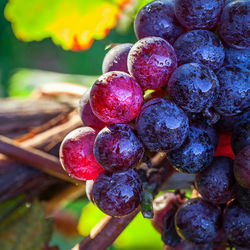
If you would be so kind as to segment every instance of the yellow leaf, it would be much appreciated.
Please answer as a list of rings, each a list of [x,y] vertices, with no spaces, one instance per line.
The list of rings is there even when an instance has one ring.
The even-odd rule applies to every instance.
[[[24,41],[38,41],[50,37],[55,43],[61,45],[64,49],[81,50],[89,49],[94,39],[102,39],[108,34],[109,30],[115,27],[120,16],[125,6],[134,0],[76,0],[72,1],[64,0],[12,0],[6,5],[5,12],[5,17],[12,23],[13,31],[18,38]]]

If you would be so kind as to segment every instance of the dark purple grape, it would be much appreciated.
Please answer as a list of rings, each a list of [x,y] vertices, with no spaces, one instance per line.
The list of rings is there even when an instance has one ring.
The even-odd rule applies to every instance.
[[[222,132],[232,132],[234,128],[240,121],[249,120],[250,118],[250,112],[246,111],[248,112],[244,112],[237,115],[231,116],[224,116],[220,115],[220,119],[219,120],[216,124],[216,128]]]
[[[136,122],[136,127],[139,137],[149,150],[158,152],[163,151],[167,151],[179,148],[184,141],[188,133],[189,124],[188,123],[188,119],[183,110],[182,110],[174,103],[168,100],[161,98],[156,98],[151,100],[144,104],[140,112],[137,117]]]
[[[93,188],[94,180],[87,180],[86,183],[85,189],[86,195],[90,202],[91,201],[93,203],[94,203],[94,199],[92,191],[93,191]]]
[[[181,244],[183,240],[180,237],[177,233],[176,231],[175,224],[175,215],[177,211],[178,207],[177,205],[173,204],[172,208],[166,212],[162,219],[163,223],[162,241],[167,245],[170,246],[175,247]]]
[[[131,169],[124,172],[111,173],[113,172],[104,171],[98,176],[94,182],[93,189],[93,195],[95,203],[103,212],[111,216],[117,217],[124,216],[132,212],[137,208],[140,203],[142,195],[142,184],[137,173]]]
[[[209,67],[214,70],[219,68],[223,65],[224,61],[225,54],[223,45],[219,38],[212,32],[205,30],[194,30],[186,33],[182,35],[178,38],[174,44],[174,48],[176,53],[179,65],[187,63],[191,63],[194,62],[203,64]]]
[[[221,222],[221,211],[217,206],[210,203],[200,198],[195,198],[189,200],[180,207],[177,212],[175,216],[175,224],[178,234],[185,240],[189,242],[199,243],[198,244],[211,242],[217,235],[219,231]]]
[[[241,49],[250,48],[250,27],[249,18],[250,8],[250,4],[249,0],[239,0],[237,1],[233,1],[229,3],[224,7],[220,18],[219,25],[219,32],[223,40],[231,47]]]
[[[188,135],[183,144],[178,148],[172,151],[167,154],[168,159],[178,171],[182,172],[191,173],[197,173],[209,166],[213,159],[213,155],[215,150],[215,147],[206,131],[195,127],[190,124]]]
[[[184,28],[180,25],[175,16],[174,11],[174,0],[157,0],[152,2],[151,2],[146,5],[142,8],[140,10],[137,15],[135,19],[134,27],[135,33],[138,39],[151,36],[155,36],[160,37],[166,40],[170,43],[173,44],[176,39],[184,32]]]
[[[189,63],[180,66],[173,72],[169,80],[168,85],[168,94],[173,101],[180,107],[186,111],[196,113],[198,113],[210,108],[217,97],[219,89],[219,83],[216,76],[212,70],[205,66],[201,64],[193,63]]]
[[[246,145],[239,153],[237,153],[234,163],[234,174],[237,181],[242,187],[250,189],[250,145]]]
[[[233,152],[236,154],[247,145],[250,145],[250,118],[246,119],[243,119],[237,123],[234,127],[231,139],[231,144]]]
[[[244,209],[248,211],[249,213],[250,211],[250,189],[248,188],[243,188],[241,185],[237,184],[236,187],[236,197],[238,201]]]
[[[250,71],[241,67],[234,65],[227,65],[220,69],[216,74],[220,84],[220,88],[217,100],[215,101],[214,105],[213,105],[217,112],[225,116],[231,116],[236,115],[240,113],[249,108],[250,102],[250,84],[249,86],[250,78]]]
[[[233,160],[227,157],[219,156],[213,158],[213,160],[211,164],[204,170],[196,175],[195,184],[199,192],[205,200],[207,200],[212,203],[217,204],[221,204],[225,203],[229,201],[235,197],[235,189],[234,191],[235,180],[233,170]]]
[[[125,171],[131,168],[135,168],[138,164],[142,158],[144,153],[144,148],[142,144],[135,134],[131,126],[124,124],[113,124],[102,129],[98,134],[95,140],[94,147],[94,154],[97,161],[103,168],[109,171],[115,172],[120,171]]]
[[[127,62],[127,60],[128,54],[133,45],[134,44],[126,43],[125,44],[121,44],[117,45],[114,47],[105,55],[102,66],[102,72],[105,73],[112,71],[120,71],[128,73]]]
[[[228,47],[225,47],[225,64],[229,64],[242,65],[240,66],[249,68],[250,66],[250,50],[248,49],[237,49]]]
[[[177,18],[182,25],[186,28],[190,30],[193,29],[210,29],[214,27],[218,21],[223,5],[223,0],[175,0],[175,13]]]
[[[226,235],[227,236],[229,241],[235,246],[244,247],[248,248],[249,247],[250,237],[250,213],[242,208],[242,207],[235,199],[234,201],[230,202],[224,211],[224,216],[223,225]]]
[[[159,37],[147,37],[140,40],[134,44],[129,53],[128,58],[128,68],[129,72],[137,81],[141,86],[145,88],[154,89],[159,88],[167,84],[169,78],[171,74],[177,67],[177,60],[175,52],[172,46],[165,40]]]
[[[206,124],[208,123],[202,122],[191,122],[191,126],[202,130],[206,132],[208,136],[209,136],[212,143],[213,146],[214,144],[214,148],[216,148],[218,144],[219,139],[219,135],[217,131],[214,127],[214,126]]]
[[[106,124],[97,118],[94,114],[91,108],[89,98],[90,100],[90,89],[84,93],[80,99],[78,108],[78,112],[80,117],[82,121],[85,126],[89,126],[94,128],[101,129],[106,126]]]

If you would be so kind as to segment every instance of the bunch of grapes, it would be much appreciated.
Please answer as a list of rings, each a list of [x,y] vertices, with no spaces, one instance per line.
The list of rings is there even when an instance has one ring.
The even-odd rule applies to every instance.
[[[195,182],[198,197],[187,200],[180,194],[169,194],[161,197],[164,202],[160,214],[155,210],[154,226],[161,232],[164,243],[170,247],[183,246],[185,240],[189,243],[189,249],[212,249],[216,242],[223,242],[235,247],[249,247],[250,239],[250,165],[249,126],[250,86],[249,82],[250,62],[250,27],[249,22],[250,4],[248,0],[225,1],[221,0],[156,0],[143,7],[138,13],[135,19],[134,28],[138,41],[134,44],[120,44],[111,49],[105,56],[102,69],[103,75],[98,78],[90,90],[84,93],[79,104],[79,113],[84,125],[68,134],[61,145],[60,158],[63,168],[72,177],[87,182],[87,194],[90,200],[106,214],[117,217],[129,214],[140,206],[145,188],[138,167],[146,155],[158,152],[165,152],[168,160],[177,171],[196,175]]]

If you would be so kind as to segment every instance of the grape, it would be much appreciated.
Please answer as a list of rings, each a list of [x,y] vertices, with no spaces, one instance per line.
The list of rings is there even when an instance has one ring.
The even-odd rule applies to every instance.
[[[233,1],[227,4],[224,8],[221,15],[219,23],[219,32],[223,40],[231,47],[241,49],[250,48],[250,27],[249,22],[250,4],[249,0],[239,0],[237,1]]]
[[[131,169],[124,172],[111,173],[113,172],[104,171],[98,176],[94,182],[93,189],[93,195],[95,203],[103,212],[109,215],[117,217],[124,216],[130,213],[136,209],[140,203],[142,194],[142,184],[137,173]]]
[[[174,103],[168,100],[161,98],[156,98],[151,100],[144,104],[140,112],[137,117],[136,122],[136,127],[139,137],[149,150],[158,152],[163,151],[167,151],[179,148],[184,141],[187,135],[189,126],[188,123],[188,119],[184,112]]]
[[[237,181],[242,187],[250,189],[250,145],[248,145],[242,149],[236,156],[234,164],[234,174]]]
[[[144,153],[144,148],[142,144],[139,139],[135,135],[131,126],[123,124],[113,124],[102,129],[98,134],[95,140],[94,147],[94,153],[95,157],[98,162],[104,169],[115,172],[118,171],[124,171],[136,167],[142,158]]]
[[[87,198],[93,203],[94,203],[94,199],[92,191],[93,191],[93,187],[94,181],[92,180],[87,180],[86,183],[85,189]]]
[[[189,173],[197,173],[201,171],[207,167],[212,161],[215,148],[211,141],[209,136],[206,131],[195,127],[191,125],[189,129],[188,135],[183,144],[178,148],[172,151],[167,154],[168,159],[178,171]]]
[[[227,116],[231,116],[236,115],[242,112],[249,107],[250,103],[250,84],[249,86],[250,78],[250,71],[241,67],[234,65],[227,65],[220,69],[216,74],[220,84],[220,88],[218,97],[213,106],[216,110],[218,112],[222,115]]]
[[[198,113],[207,109],[211,107],[215,99],[216,99],[219,87],[219,83],[215,74],[207,67],[201,64],[193,63],[189,63],[180,66],[173,72],[169,80],[168,85],[168,93],[170,97],[177,105],[186,111],[191,112]]]
[[[60,160],[62,165],[64,169],[68,174],[74,178],[81,180],[91,180],[96,178],[104,169],[99,165],[95,159],[93,152],[93,147],[94,141],[98,132],[90,127],[83,127],[74,130],[69,133],[64,139],[61,145],[60,150]]]
[[[229,203],[229,204],[224,211],[224,215],[223,226],[225,230],[225,232],[230,242],[235,246],[244,247],[248,248],[249,247],[250,237],[250,213],[243,209],[241,205],[235,200]]]
[[[159,88],[167,84],[169,78],[172,72],[176,69],[177,65],[177,60],[175,52],[172,46],[168,42],[161,38],[157,37],[147,37],[138,41],[131,49],[128,56],[128,69],[130,73],[137,81],[142,87],[152,89]]]
[[[209,67],[214,70],[218,69],[222,66],[224,62],[225,52],[222,43],[218,37],[213,33],[209,31],[205,30],[192,30],[182,35],[176,40],[174,44],[174,48],[176,53],[179,65],[187,63],[191,63],[194,62],[203,64]]]
[[[248,49],[237,49],[228,47],[225,47],[225,63],[228,64],[233,64],[240,65],[243,67],[248,67],[249,70],[250,64],[250,50]]]
[[[216,148],[218,144],[219,138],[218,132],[216,130],[212,125],[208,125],[207,123],[201,122],[193,122],[191,123],[192,127],[194,127],[201,130],[205,131],[209,137],[212,143],[213,146],[214,144],[214,148]]]
[[[175,216],[175,225],[178,233],[181,237],[187,241],[191,242],[198,243],[198,244],[211,242],[216,236],[219,231],[221,222],[220,217],[221,213],[218,207],[200,198],[195,198],[189,200],[180,207],[177,212]]]
[[[214,27],[218,21],[223,5],[223,0],[175,0],[175,5],[174,7],[176,16],[180,23],[186,28],[190,30],[191,29],[210,29]]]
[[[90,94],[90,104],[94,114],[101,120],[106,123],[126,123],[134,119],[139,111],[141,107],[143,100],[142,90],[138,83],[129,75],[125,73],[117,71],[113,71],[105,74],[98,78],[92,87]]]
[[[248,145],[250,145],[250,120],[248,116],[248,119],[244,119],[244,118],[235,125],[233,131],[231,141],[231,145],[234,152],[236,154],[243,148]]]
[[[250,113],[249,111],[247,112],[243,112],[239,114],[232,116],[224,116],[220,115],[220,119],[219,120],[216,124],[217,129],[223,132],[232,132],[232,131],[236,125],[238,123],[243,120],[249,120],[250,118]]]
[[[205,200],[207,200],[212,203],[217,204],[221,204],[225,203],[229,201],[235,197],[235,192],[234,188],[235,180],[233,170],[233,160],[227,157],[217,156],[219,157],[214,157],[213,162],[204,170],[196,175],[195,184],[199,192]]]
[[[249,213],[250,211],[250,189],[246,188],[243,188],[241,185],[237,184],[236,187],[236,197],[238,201],[244,209],[248,211]]]
[[[170,209],[172,210],[167,211],[163,218],[163,224],[164,228],[162,236],[162,241],[166,244],[174,247],[179,245],[182,243],[182,239],[180,237],[177,233],[175,227],[174,221],[174,217],[178,208],[176,205],[172,205],[174,206]]]
[[[106,126],[106,124],[96,117],[93,112],[91,108],[89,98],[90,100],[90,89],[86,91],[80,99],[78,108],[78,112],[80,117],[82,121],[85,126],[89,126],[97,129],[101,129]]]
[[[140,10],[137,15],[135,19],[134,26],[135,33],[138,39],[151,36],[155,36],[160,37],[166,40],[170,43],[173,44],[177,37],[184,33],[184,30],[177,20],[174,14],[174,0],[158,0],[151,2],[146,5],[142,8]]]
[[[185,200],[185,198],[181,197],[181,195],[170,192],[166,192],[158,196],[154,199],[153,204],[154,216],[152,220],[151,218],[151,222],[154,227],[158,232],[162,233],[163,231],[163,218],[166,213],[166,212],[171,210],[174,204],[177,206],[180,206]]]
[[[134,44],[128,43],[124,43],[126,44],[120,44],[114,47],[105,55],[102,66],[102,72],[105,73],[112,71],[120,71],[128,73],[127,62],[128,53],[133,45]]]

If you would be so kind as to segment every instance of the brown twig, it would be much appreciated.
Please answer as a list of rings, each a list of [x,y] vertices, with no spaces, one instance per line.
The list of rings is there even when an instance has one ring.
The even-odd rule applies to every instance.
[[[32,138],[21,143],[22,147],[34,147],[39,148],[43,145],[46,144],[50,144],[51,142],[56,143],[57,143],[61,142],[64,137],[70,132],[78,127],[83,126],[81,121],[77,113],[77,111],[72,111],[68,116],[68,121],[64,123],[51,128],[39,134],[38,134]]]
[[[51,97],[54,96],[63,95],[67,95],[77,97],[81,97],[88,88],[88,87],[81,85],[72,83],[60,82],[52,82],[54,83],[49,83],[45,84],[36,90],[33,94],[34,97],[47,96]]]
[[[126,227],[130,223],[140,210],[140,207],[132,213],[126,216],[120,218],[116,218],[108,216],[105,216],[91,231],[90,235],[84,239],[81,243],[78,244],[72,249],[77,250],[102,250],[108,248],[115,240]],[[149,185],[154,184],[155,186],[155,192],[159,190],[164,184],[172,175],[175,171],[167,160],[167,159],[162,157],[162,154],[158,154],[155,158],[154,156],[153,167],[159,169],[159,171],[152,173],[152,176],[149,176],[148,182]]]
[[[69,177],[62,168],[60,163],[57,157],[51,155],[36,149],[32,148],[24,148],[20,147],[20,145],[14,141],[6,137],[0,135],[0,153],[2,153],[6,155],[11,158],[26,164],[42,171],[63,180],[68,181],[73,183],[77,182],[77,181]]]

